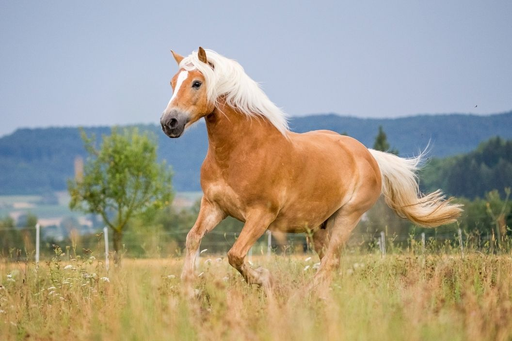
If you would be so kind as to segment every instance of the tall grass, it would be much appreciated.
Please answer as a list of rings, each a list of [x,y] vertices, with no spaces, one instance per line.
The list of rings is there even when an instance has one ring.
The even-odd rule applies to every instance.
[[[253,266],[263,265],[271,270],[276,283],[274,299],[267,297],[261,289],[247,285],[239,274],[230,268],[226,260],[204,253],[201,261],[195,299],[190,300],[183,294],[179,276],[182,264],[181,259],[139,260],[124,259],[123,268],[107,271],[98,259],[80,258],[65,261],[59,256],[37,267],[32,263],[3,263],[0,267],[0,340],[28,339],[39,340],[347,340],[505,340],[512,338],[512,258],[508,255],[486,255],[477,253],[439,256],[433,255],[345,255],[329,291],[316,294],[305,291],[315,272],[316,256],[290,256],[252,257]]]

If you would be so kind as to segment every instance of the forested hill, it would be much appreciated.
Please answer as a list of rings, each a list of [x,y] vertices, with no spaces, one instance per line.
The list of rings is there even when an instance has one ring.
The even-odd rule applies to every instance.
[[[430,141],[431,148],[430,155],[438,157],[450,156],[471,151],[477,147],[479,143],[497,135],[507,139],[512,138],[512,112],[487,116],[463,115],[424,115],[394,119],[364,119],[338,116],[333,114],[295,117],[290,120],[291,129],[298,132],[320,129],[329,129],[355,137],[366,145],[372,147],[379,125],[382,125],[392,148],[398,150],[402,156],[409,156],[423,150]],[[74,159],[78,155],[85,155],[78,128],[19,129],[12,134],[0,138],[0,194],[14,194],[37,193],[55,190],[66,190],[66,179],[73,176]],[[172,165],[175,174],[173,183],[177,191],[199,191],[199,169],[207,150],[207,139],[204,123],[200,123],[189,129],[180,139],[170,139],[165,136],[157,125],[138,126],[144,130],[150,130],[158,136],[160,158]],[[94,133],[98,136],[111,132],[109,127],[85,128],[88,134]]]

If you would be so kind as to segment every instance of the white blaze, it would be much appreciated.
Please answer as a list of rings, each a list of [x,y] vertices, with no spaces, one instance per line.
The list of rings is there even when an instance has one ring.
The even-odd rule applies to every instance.
[[[188,71],[181,71],[178,77],[175,89],[174,90],[173,94],[169,102],[168,106],[171,105],[172,102],[178,93],[181,86],[184,80],[186,80],[188,77]]]

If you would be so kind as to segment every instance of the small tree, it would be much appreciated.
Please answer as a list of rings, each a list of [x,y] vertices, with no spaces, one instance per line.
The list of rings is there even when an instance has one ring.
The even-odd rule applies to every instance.
[[[379,130],[374,142],[373,149],[381,151],[388,152],[393,154],[398,155],[398,151],[395,149],[391,149],[390,151],[390,145],[387,140],[387,136],[385,132],[384,131],[382,126],[379,126]]]
[[[122,237],[123,231],[131,218],[153,212],[157,209],[169,204],[173,196],[171,183],[172,173],[165,163],[157,164],[157,149],[156,142],[146,133],[140,135],[137,128],[123,130],[121,134],[115,127],[110,136],[103,136],[101,147],[96,150],[94,137],[89,138],[82,129],[81,134],[88,157],[84,166],[83,176],[79,179],[68,181],[68,190],[71,196],[70,206],[71,210],[80,210],[86,213],[100,214],[105,222],[113,231],[113,243],[115,254],[114,262],[119,263]]]

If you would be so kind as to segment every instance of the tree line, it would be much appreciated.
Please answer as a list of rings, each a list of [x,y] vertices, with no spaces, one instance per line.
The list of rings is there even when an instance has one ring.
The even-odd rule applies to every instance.
[[[416,153],[432,141],[432,155],[443,157],[466,153],[476,148],[478,143],[497,135],[505,139],[512,139],[512,112],[487,116],[465,115],[422,115],[392,119],[367,119],[330,114],[290,118],[290,125],[295,132],[303,132],[321,129],[328,129],[339,133],[346,132],[367,146],[372,146],[379,125],[385,129],[391,146],[405,156]],[[74,175],[73,162],[76,156],[86,157],[78,127],[67,128],[20,129],[9,135],[0,137],[0,195],[31,194],[42,194],[54,191],[62,191],[67,189],[66,179]],[[179,140],[170,142],[157,125],[138,125],[139,132],[147,131],[154,134],[159,146],[158,159],[172,161],[174,170],[173,185],[176,191],[200,191],[199,169],[207,149],[207,136],[204,124],[199,123]],[[89,127],[84,130],[90,135],[94,133],[98,136],[111,134],[111,127]]]

